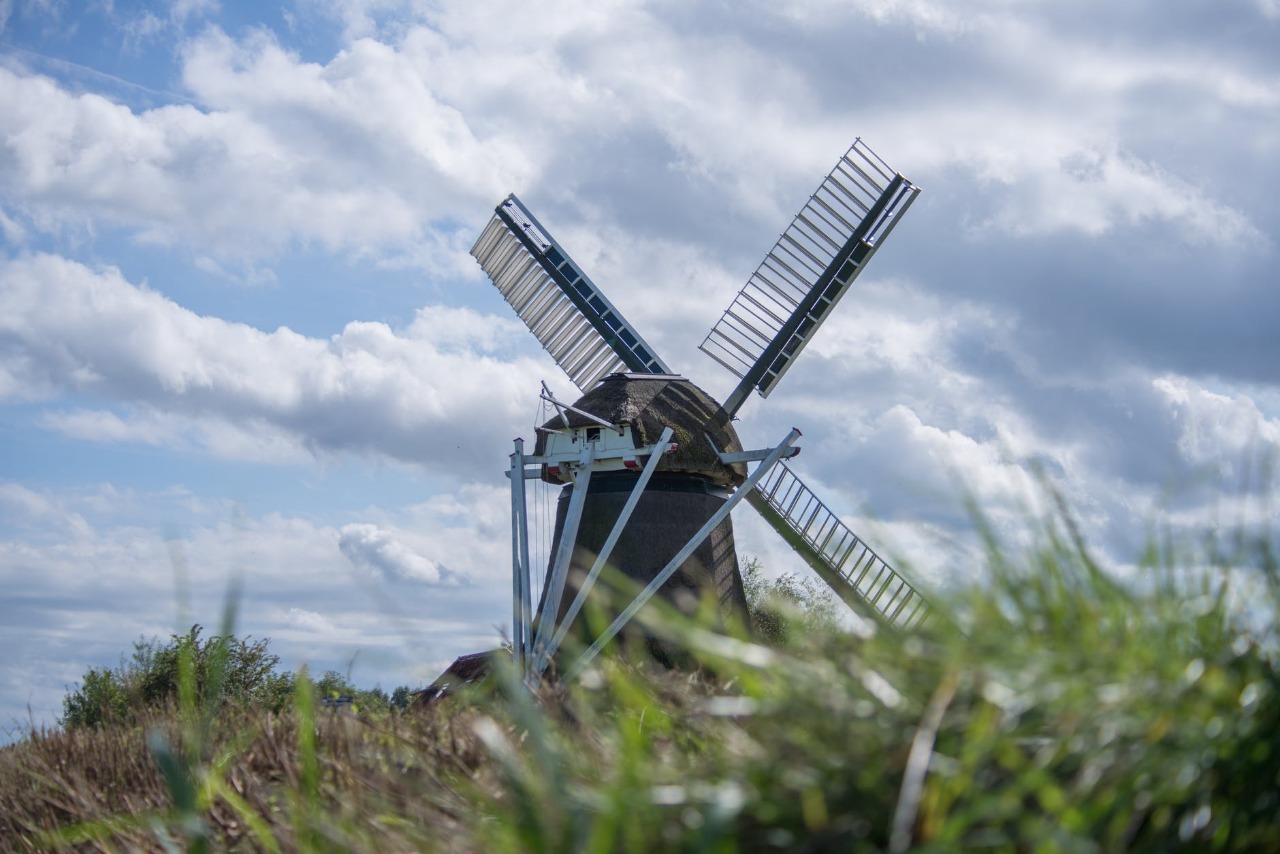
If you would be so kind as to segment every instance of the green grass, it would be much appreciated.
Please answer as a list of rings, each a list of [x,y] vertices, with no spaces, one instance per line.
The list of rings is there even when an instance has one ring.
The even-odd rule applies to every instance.
[[[848,635],[825,620],[795,619],[774,645],[716,634],[661,608],[649,609],[646,629],[690,649],[697,669],[672,672],[618,655],[604,656],[579,682],[529,696],[510,673],[498,673],[484,690],[422,714],[351,714],[318,708],[303,678],[293,708],[282,714],[221,711],[208,694],[185,688],[175,708],[132,724],[35,733],[0,753],[0,839],[19,851],[78,847],[108,850],[525,850],[542,851],[765,850],[1280,850],[1280,685],[1275,628],[1280,595],[1274,543],[1266,535],[1150,549],[1128,584],[1101,571],[1065,519],[1044,524],[1031,551],[1013,555],[988,535],[987,579],[937,602],[946,617],[910,637]]]

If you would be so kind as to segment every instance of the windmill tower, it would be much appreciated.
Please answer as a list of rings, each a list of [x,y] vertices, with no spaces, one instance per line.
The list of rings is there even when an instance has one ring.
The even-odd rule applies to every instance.
[[[893,630],[910,628],[928,617],[928,605],[920,592],[862,541],[782,461],[798,453],[796,429],[771,449],[743,450],[731,422],[752,391],[768,396],[918,195],[919,189],[857,139],[819,186],[711,330],[699,348],[740,379],[722,404],[668,367],[514,194],[502,202],[471,251],[499,291],[584,395],[571,405],[556,401],[544,387],[543,398],[556,406],[557,416],[541,427],[531,456],[517,438],[510,469],[513,517],[513,638],[516,662],[535,682],[565,637],[603,566],[610,563],[646,587],[566,672],[572,679],[654,594],[681,602],[683,591],[715,594],[727,613],[746,614],[729,512],[744,498],[853,610]],[[524,481],[530,477],[565,485],[559,500],[552,553],[535,617],[532,598]]]

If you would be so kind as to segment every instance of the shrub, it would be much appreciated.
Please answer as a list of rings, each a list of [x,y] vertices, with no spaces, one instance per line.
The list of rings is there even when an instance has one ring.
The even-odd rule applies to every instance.
[[[276,672],[280,658],[269,651],[269,639],[255,640],[231,636],[202,638],[202,626],[194,625],[186,635],[173,634],[168,642],[143,639],[135,642],[132,656],[116,669],[90,668],[79,686],[69,691],[63,702],[62,725],[69,727],[101,726],[111,722],[134,723],[140,711],[161,709],[177,700],[179,692],[180,665],[185,655],[190,657],[197,696],[204,702],[215,660],[220,670],[221,702],[230,705],[262,708],[276,713],[286,706],[292,694],[294,679],[292,674]]]
[[[98,727],[110,722],[129,720],[130,711],[130,693],[122,676],[114,670],[91,667],[85,674],[81,685],[64,697],[62,723],[68,727]]]
[[[763,642],[773,645],[780,645],[803,636],[828,632],[838,627],[838,609],[843,607],[827,587],[814,577],[785,573],[777,578],[769,579],[757,558],[752,558],[741,568],[752,633]]]

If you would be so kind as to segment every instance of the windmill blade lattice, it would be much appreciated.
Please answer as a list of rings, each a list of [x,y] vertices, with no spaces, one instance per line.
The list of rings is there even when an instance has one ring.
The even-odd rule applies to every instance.
[[[602,377],[621,371],[657,374],[671,373],[649,346],[513,194],[496,207],[494,215],[470,251],[473,256],[538,340],[581,391],[589,391]]]
[[[785,463],[778,463],[746,499],[782,537],[855,612],[896,629],[918,628],[930,616],[930,607],[924,596],[840,520]]]
[[[735,415],[753,388],[766,398],[921,190],[901,175],[895,172],[858,139],[844,155],[787,228],[699,348],[742,380],[724,403],[725,411]]]

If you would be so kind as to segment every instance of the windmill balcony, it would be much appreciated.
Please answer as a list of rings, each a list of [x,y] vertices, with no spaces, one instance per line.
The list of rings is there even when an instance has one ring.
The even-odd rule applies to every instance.
[[[587,443],[595,443],[595,453],[591,468],[593,473],[637,471],[652,452],[673,453],[678,449],[674,442],[664,448],[650,447],[638,447],[639,442],[628,423],[609,427],[581,427],[574,429],[565,428],[555,431],[545,427],[539,429],[545,436],[545,450],[542,455],[546,458],[543,479],[550,483],[562,484],[571,483],[580,463],[581,453]]]

